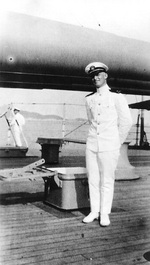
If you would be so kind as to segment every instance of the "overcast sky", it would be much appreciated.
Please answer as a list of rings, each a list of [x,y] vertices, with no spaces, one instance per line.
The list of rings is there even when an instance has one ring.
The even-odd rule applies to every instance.
[[[0,12],[3,13],[7,10],[29,14],[50,19],[92,28],[99,30],[111,32],[120,35],[150,42],[150,17],[149,13],[150,7],[150,0],[0,0]],[[1,100],[0,105],[4,104],[8,104],[12,102],[22,102],[26,103],[37,102],[55,103],[56,102],[60,103],[64,102],[69,103],[75,103],[84,104],[84,96],[88,93],[59,91],[55,90],[39,91],[30,91],[30,99],[29,96],[29,91],[25,90],[7,90],[0,88],[0,96]],[[141,97],[129,96],[127,98],[129,102],[139,101]],[[42,110],[40,106],[39,111]],[[26,108],[27,105],[23,106]]]
[[[10,10],[55,20],[87,27],[95,28],[96,29],[115,33],[117,34],[147,41],[150,41],[150,17],[149,13],[150,7],[150,0],[0,0],[1,11],[6,10]]]

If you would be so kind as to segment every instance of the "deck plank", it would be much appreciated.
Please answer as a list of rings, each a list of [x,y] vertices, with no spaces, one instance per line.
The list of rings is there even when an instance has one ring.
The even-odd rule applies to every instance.
[[[91,265],[95,264],[118,265],[138,265],[147,264],[147,262],[143,257],[144,253],[150,250],[150,170],[149,168],[145,169],[140,167],[138,172],[140,176],[139,180],[131,181],[116,181],[113,207],[111,217],[111,225],[106,228],[100,227],[97,221],[87,225],[82,223],[83,217],[88,213],[88,209],[84,209],[71,211],[63,211],[43,204],[42,200],[43,192],[43,185],[42,181],[36,181],[35,184],[26,182],[18,183],[18,189],[13,182],[8,184],[2,183],[0,189],[2,192],[2,198],[0,206],[0,264],[3,265],[58,265],[66,264]],[[27,192],[25,198],[23,192]]]

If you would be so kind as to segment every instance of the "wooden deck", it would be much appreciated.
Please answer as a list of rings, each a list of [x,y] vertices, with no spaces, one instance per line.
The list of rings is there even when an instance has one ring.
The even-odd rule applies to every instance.
[[[43,204],[44,183],[42,179],[34,181],[25,181],[9,182],[1,181],[0,186],[0,191],[1,195],[0,202],[0,265],[19,265],[23,264],[30,265],[56,265],[70,264],[83,265],[90,264],[107,265],[133,265],[150,264],[143,257],[144,253],[150,250],[150,166],[139,167],[139,165],[135,168],[140,177],[140,179],[129,181],[116,181],[115,186],[115,194],[112,212],[110,217],[111,221],[111,225],[106,228],[100,227],[97,220],[92,223],[87,225],[82,223],[82,219],[89,211],[89,209],[76,210],[72,211],[63,211],[47,205]],[[77,162],[84,163],[83,157]],[[75,161],[77,159],[71,158]]]

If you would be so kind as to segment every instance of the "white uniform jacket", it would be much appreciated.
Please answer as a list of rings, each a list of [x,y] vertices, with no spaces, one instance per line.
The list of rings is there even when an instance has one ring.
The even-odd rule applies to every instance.
[[[13,126],[15,131],[22,131],[22,127],[25,123],[25,120],[23,116],[19,113],[18,113],[15,115],[14,116],[10,124],[12,126]]]
[[[125,98],[122,94],[119,94],[111,92],[109,87],[110,86],[106,85],[101,88],[100,94],[99,91],[95,93],[86,97],[86,104],[87,114],[90,125],[89,131],[87,139],[87,148],[93,151],[99,152],[106,151],[110,151],[119,149],[121,145],[125,140],[130,129],[132,125],[132,120],[130,111],[127,102]]]

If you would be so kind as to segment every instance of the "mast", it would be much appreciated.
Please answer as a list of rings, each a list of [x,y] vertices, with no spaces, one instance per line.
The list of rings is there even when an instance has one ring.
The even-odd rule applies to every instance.
[[[144,138],[145,134],[144,129],[144,109],[141,109],[141,120],[140,135],[140,146],[143,146],[144,144]],[[144,100],[144,96],[142,94],[142,102]]]

